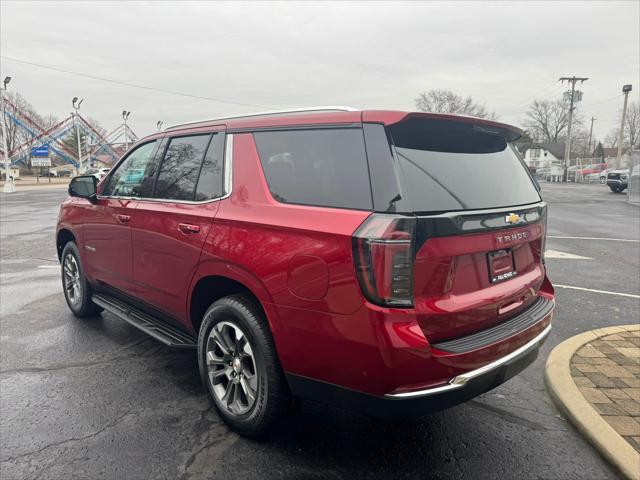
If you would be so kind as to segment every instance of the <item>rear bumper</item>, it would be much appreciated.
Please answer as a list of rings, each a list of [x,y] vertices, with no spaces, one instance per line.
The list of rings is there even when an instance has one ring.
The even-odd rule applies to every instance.
[[[625,181],[618,179],[607,179],[606,184],[609,186],[617,186],[624,187],[626,188],[628,184],[628,181],[624,180]]]
[[[360,411],[379,417],[393,419],[412,417],[448,408],[471,399],[498,386],[522,371],[536,359],[540,348],[546,339],[551,329],[549,324],[544,330],[522,346],[510,353],[481,367],[453,377],[447,384],[430,388],[407,392],[389,394],[382,396],[371,395],[289,373],[287,379],[293,394],[300,397],[316,400],[342,407]]]

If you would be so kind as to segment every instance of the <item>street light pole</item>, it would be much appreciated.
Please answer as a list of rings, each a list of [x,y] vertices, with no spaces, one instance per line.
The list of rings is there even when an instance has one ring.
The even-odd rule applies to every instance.
[[[621,168],[621,162],[622,152],[624,137],[624,128],[625,124],[627,107],[628,97],[629,92],[632,91],[632,84],[628,84],[623,86],[622,91],[624,95],[624,102],[620,128],[619,134],[617,154],[616,159],[616,167],[617,169]]]
[[[1,130],[2,138],[1,138],[3,149],[3,161],[5,165],[5,174],[4,193],[11,193],[15,192],[15,185],[11,176],[10,161],[9,149],[6,140],[6,133],[5,131],[6,123],[4,103],[4,94],[12,77],[8,76],[4,78],[3,84],[3,88],[0,89],[0,110],[2,117],[2,126]]]
[[[79,169],[82,170],[82,151],[81,146],[79,125],[80,119],[78,111],[83,100],[82,98],[78,103],[78,97],[74,97],[72,101],[73,108],[75,109],[75,113],[74,118],[76,125],[77,146],[78,150],[78,157]]]
[[[129,111],[123,110],[122,114],[124,121],[124,129],[125,147],[125,151],[128,151],[128,130],[127,121],[129,116],[131,112]]]

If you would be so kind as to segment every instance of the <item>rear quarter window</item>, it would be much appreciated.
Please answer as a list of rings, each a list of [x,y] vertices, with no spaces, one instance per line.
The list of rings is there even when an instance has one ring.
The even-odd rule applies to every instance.
[[[156,182],[154,197],[164,199],[193,201],[196,187],[204,156],[211,138],[210,134],[171,138],[162,161]]]
[[[362,130],[358,128],[333,128],[327,129],[295,130],[259,132],[253,134],[267,182],[272,196],[279,202],[297,204],[365,210],[372,210],[371,189]]]

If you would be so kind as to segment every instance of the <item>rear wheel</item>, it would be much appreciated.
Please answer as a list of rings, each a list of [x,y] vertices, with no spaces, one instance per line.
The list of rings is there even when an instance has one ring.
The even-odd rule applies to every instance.
[[[619,187],[614,185],[612,186],[610,186],[610,190],[615,193],[618,193],[622,191],[623,190]]]
[[[94,316],[101,312],[103,309],[92,302],[91,297],[93,292],[90,285],[86,279],[81,263],[78,249],[75,243],[70,241],[64,247],[61,257],[61,271],[63,290],[67,304],[75,316],[80,317],[85,317]]]
[[[279,363],[269,328],[261,310],[250,297],[243,295],[234,295],[217,300],[205,313],[200,330],[198,342],[198,358],[201,377],[209,392],[219,413],[227,425],[242,435],[251,436],[260,436],[266,433],[275,420],[286,411],[289,403],[289,393]]]

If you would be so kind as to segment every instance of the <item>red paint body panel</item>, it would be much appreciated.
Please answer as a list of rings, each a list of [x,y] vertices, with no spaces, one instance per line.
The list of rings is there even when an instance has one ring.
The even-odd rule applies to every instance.
[[[233,187],[230,197],[201,204],[182,204],[166,201],[100,199],[94,206],[86,200],[72,199],[62,204],[58,230],[67,229],[75,235],[89,280],[95,284],[106,283],[166,312],[190,329],[199,319],[189,318],[193,291],[198,282],[207,277],[224,277],[244,285],[260,301],[270,325],[282,367],[286,372],[376,395],[413,390],[443,384],[454,376],[482,366],[512,352],[539,334],[551,321],[551,313],[521,333],[480,349],[457,355],[431,348],[431,343],[469,334],[496,324],[526,308],[538,295],[553,300],[553,289],[546,277],[541,257],[545,229],[544,222],[483,233],[427,239],[416,253],[413,274],[414,305],[410,308],[389,308],[373,305],[363,297],[354,265],[352,235],[373,212],[280,203],[271,197],[252,134],[241,129],[280,126],[375,122],[387,125],[418,117],[477,123],[518,133],[516,128],[494,122],[444,115],[386,111],[360,112],[333,112],[224,120],[229,134],[233,134]],[[512,249],[517,276],[492,285],[486,253],[506,248]],[[182,135],[221,129],[219,122],[204,122],[165,132],[161,135]],[[116,215],[130,215],[130,222],[121,224]],[[198,227],[187,234],[180,224]],[[92,253],[85,246],[96,248]]]
[[[499,323],[505,317],[525,308],[534,300],[545,276],[540,255],[545,224],[539,223],[492,232],[429,239],[416,254],[414,284],[414,301],[419,323],[428,339],[433,341],[461,336]],[[494,284],[490,283],[487,252],[497,251],[506,247],[512,249],[517,275],[511,279]],[[510,241],[498,240],[519,233],[526,235],[524,239]],[[501,316],[498,311],[518,301],[522,308],[506,310]]]
[[[135,295],[135,290],[132,272],[132,251],[130,222],[121,220],[132,217],[138,204],[137,200],[113,199],[99,199],[95,205],[84,200],[82,205],[83,213],[83,239],[84,245],[78,245],[85,256],[85,271],[87,276],[97,282],[106,284],[131,295]]]
[[[191,327],[187,322],[187,306],[186,301],[189,286],[198,266],[201,252],[219,206],[219,202],[211,202],[200,204],[187,204],[141,200],[131,220],[131,231],[133,258],[133,275],[137,297],[143,301],[160,309],[184,323],[186,328]],[[184,228],[186,225],[196,227],[193,232]]]

